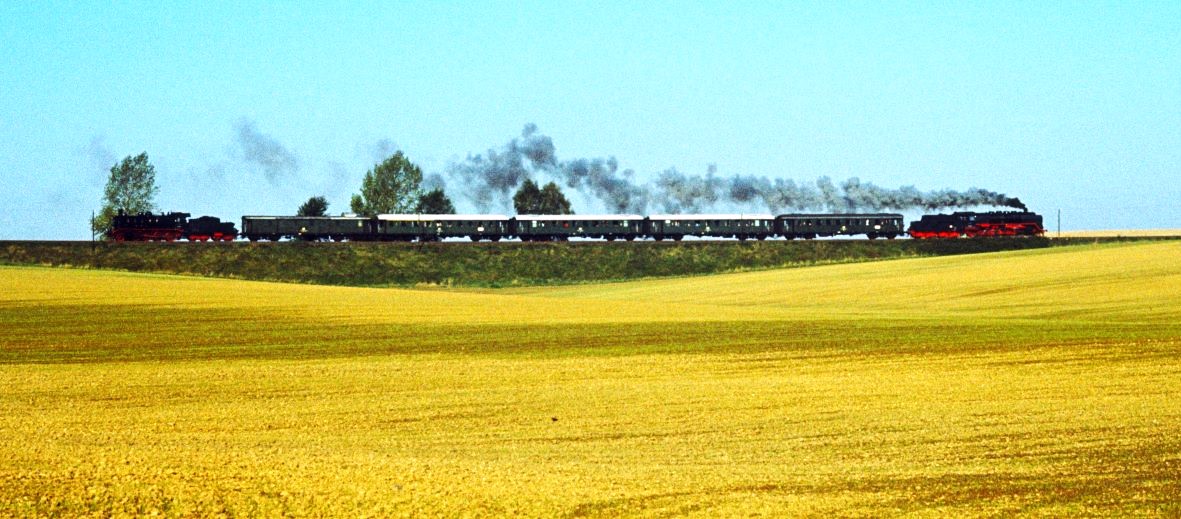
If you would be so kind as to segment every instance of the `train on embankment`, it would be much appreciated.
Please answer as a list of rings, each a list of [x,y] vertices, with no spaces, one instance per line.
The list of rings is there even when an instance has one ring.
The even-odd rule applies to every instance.
[[[842,236],[863,236],[869,239],[909,236],[916,239],[943,239],[964,237],[1041,236],[1045,231],[1040,214],[1027,211],[994,211],[925,215],[906,228],[901,214],[890,213],[762,214],[694,214],[522,215],[512,216],[485,214],[384,214],[371,217],[351,216],[302,217],[298,216],[243,216],[241,233],[232,224],[208,215],[190,220],[188,213],[116,215],[106,236],[115,241],[231,241],[238,239],[278,241],[284,239],[310,241],[379,241],[428,242],[454,238],[494,241],[514,239],[526,242],[541,241],[566,241],[573,239],[678,241],[686,237],[749,240],[783,239],[787,240]]]

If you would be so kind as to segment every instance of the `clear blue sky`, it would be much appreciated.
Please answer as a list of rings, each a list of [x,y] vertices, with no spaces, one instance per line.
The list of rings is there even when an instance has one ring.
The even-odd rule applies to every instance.
[[[915,186],[921,190],[983,188],[1018,197],[1050,218],[1061,208],[1065,229],[1181,227],[1181,2],[494,2],[193,2],[0,2],[0,171],[6,188],[0,194],[0,239],[88,239],[87,219],[98,206],[108,170],[116,159],[146,151],[158,170],[159,207],[237,220],[242,214],[291,214],[309,195],[327,194],[333,212],[343,211],[376,157],[396,147],[433,174],[470,155],[502,147],[530,122],[553,140],[559,159],[614,157],[643,181],[672,166],[687,174],[703,174],[714,164],[718,173],[790,178],[803,182],[854,177],[884,187]],[[575,197],[576,209],[593,210],[589,199]]]

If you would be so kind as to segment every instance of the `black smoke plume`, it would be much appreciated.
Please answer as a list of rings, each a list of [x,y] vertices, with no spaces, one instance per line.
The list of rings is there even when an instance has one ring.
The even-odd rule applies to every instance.
[[[552,140],[548,137],[536,134],[537,126],[530,124],[525,127],[520,138],[512,140],[500,150],[490,149],[483,155],[469,155],[464,162],[452,164],[448,172],[455,177],[467,188],[465,194],[479,210],[485,211],[494,206],[506,206],[512,194],[523,181],[532,177],[532,171],[551,171],[557,166]]]
[[[90,183],[96,186],[102,186],[107,179],[110,169],[117,164],[117,159],[114,153],[107,147],[104,136],[97,135],[92,137],[89,143],[83,150],[89,164],[88,170],[93,172],[89,177]]]
[[[277,185],[295,176],[299,169],[299,162],[296,156],[277,141],[271,137],[258,131],[253,121],[243,120],[236,125],[235,130],[236,134],[235,143],[243,158],[246,162],[260,167],[268,181]]]
[[[862,182],[855,176],[836,185],[828,176],[809,183],[797,183],[793,180],[758,176],[718,176],[716,166],[711,165],[705,175],[687,175],[673,168],[663,171],[650,183],[638,184],[632,169],[621,170],[615,157],[559,161],[551,138],[538,133],[535,124],[525,126],[520,138],[514,139],[499,149],[491,149],[482,155],[469,155],[464,161],[452,164],[447,172],[464,187],[466,195],[481,212],[494,207],[508,208],[511,195],[525,179],[546,176],[599,201],[609,212],[647,213],[651,210],[672,213],[693,213],[716,209],[745,209],[775,212],[808,210],[844,212],[921,209],[934,210],[978,206],[994,206],[1026,209],[1019,200],[996,192],[975,188],[964,191],[943,190],[923,192],[910,185],[893,189]]]

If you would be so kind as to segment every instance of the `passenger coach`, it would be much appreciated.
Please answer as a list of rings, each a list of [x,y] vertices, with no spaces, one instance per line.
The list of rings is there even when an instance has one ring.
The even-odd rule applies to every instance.
[[[314,241],[323,240],[339,241],[344,240],[364,241],[374,239],[374,224],[371,219],[362,217],[301,217],[279,216],[242,216],[242,235],[251,241],[264,240],[276,241],[284,238]]]
[[[902,214],[875,213],[873,214],[783,214],[776,218],[777,226],[776,233],[788,239],[826,237],[842,235],[865,235],[870,239],[881,237],[892,239],[904,233],[904,223]]]
[[[462,215],[448,214],[383,214],[376,217],[376,234],[379,240],[394,241],[437,241],[448,238],[468,238],[474,241],[486,240],[498,241],[502,238],[510,236],[510,218],[503,215],[473,214]]]
[[[648,216],[646,231],[646,235],[658,241],[666,238],[679,241],[686,236],[724,238],[736,238],[740,240],[753,239],[762,240],[775,235],[775,217],[770,214],[695,214],[691,215],[673,214],[657,214]]]
[[[619,214],[615,215],[519,215],[513,218],[512,233],[523,241],[565,241],[571,238],[594,238],[612,241],[617,239],[632,240],[644,237],[644,217],[640,215]]]

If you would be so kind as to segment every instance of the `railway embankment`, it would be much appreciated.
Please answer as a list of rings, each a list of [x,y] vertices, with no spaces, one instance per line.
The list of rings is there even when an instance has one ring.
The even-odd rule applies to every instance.
[[[839,240],[740,242],[728,241],[645,242],[493,243],[315,243],[293,242],[265,243],[143,243],[12,241],[0,242],[0,264],[84,268],[318,284],[358,286],[420,286],[424,285],[490,287],[565,284],[707,274],[864,261],[991,252],[1108,241],[1093,239],[995,238],[947,240]]]

